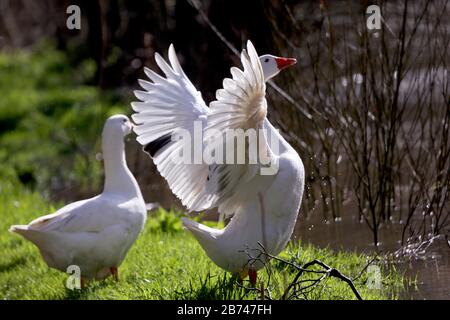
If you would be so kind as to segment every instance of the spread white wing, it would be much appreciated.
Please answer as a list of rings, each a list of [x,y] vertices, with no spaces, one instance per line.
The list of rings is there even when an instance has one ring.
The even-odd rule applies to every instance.
[[[208,172],[207,166],[201,163],[193,164],[185,163],[179,159],[183,154],[183,148],[196,151],[192,145],[186,145],[186,140],[178,140],[172,139],[187,131],[194,138],[195,122],[198,122],[200,128],[204,128],[209,111],[200,94],[195,88],[183,71],[177,58],[172,44],[169,48],[169,60],[172,66],[169,66],[159,54],[154,55],[159,68],[165,73],[166,79],[146,67],[145,72],[152,82],[142,80],[138,81],[145,91],[135,91],[136,97],[142,102],[132,102],[132,107],[136,113],[131,116],[137,125],[134,130],[138,136],[137,141],[144,146],[144,150],[149,153],[162,176],[166,179],[172,191],[189,210],[199,211],[210,207],[211,203],[210,197],[203,192]],[[200,153],[202,146],[200,141]]]
[[[137,140],[152,157],[159,171],[166,179],[172,191],[190,211],[198,211],[219,206],[219,212],[231,216],[242,203],[249,200],[248,196],[257,194],[260,183],[254,179],[270,179],[260,176],[261,160],[265,163],[277,163],[277,156],[272,153],[264,136],[260,139],[258,130],[262,128],[267,111],[267,104],[265,98],[265,81],[259,58],[253,46],[249,40],[247,47],[241,54],[243,69],[231,68],[232,79],[224,79],[223,88],[216,92],[216,101],[211,102],[209,110],[201,97],[184,73],[179,63],[172,45],[169,49],[170,67],[157,53],[155,58],[158,65],[165,74],[165,79],[149,69],[144,71],[153,82],[140,81],[141,86],[147,91],[135,91],[136,97],[142,101],[131,103],[136,113],[131,117],[139,125],[134,129],[138,136]],[[210,150],[217,149],[227,150],[231,144],[226,133],[238,129],[244,130],[255,129],[257,141],[246,139],[245,160],[243,164],[185,164],[174,160],[185,146],[185,141],[170,139],[181,130],[188,130],[194,138],[194,121],[201,121],[204,128],[202,154],[205,148]],[[248,151],[251,143],[258,143],[257,155]],[[191,146],[194,153],[200,151]],[[235,154],[242,150],[235,148]],[[216,139],[219,135],[224,139]],[[251,195],[247,191],[251,189]]]
[[[235,67],[231,68],[232,79],[225,78],[223,82],[223,89],[219,89],[216,93],[216,101],[211,102],[205,133],[205,141],[209,149],[221,149],[220,143],[224,143],[221,150],[225,150],[224,164],[209,165],[209,177],[206,187],[207,193],[213,195],[213,205],[219,207],[219,212],[225,215],[232,215],[241,204],[251,200],[264,185],[264,180],[274,178],[269,176],[261,176],[261,167],[265,165],[277,165],[277,156],[273,154],[267,142],[266,135],[263,130],[267,112],[267,103],[265,97],[265,91],[266,87],[262,67],[254,46],[248,40],[247,51],[243,50],[241,54],[242,70]],[[227,163],[226,159],[230,151],[234,152],[234,162],[238,162],[238,154],[243,155],[244,163],[232,164]],[[239,144],[235,136],[243,133],[245,144]]]

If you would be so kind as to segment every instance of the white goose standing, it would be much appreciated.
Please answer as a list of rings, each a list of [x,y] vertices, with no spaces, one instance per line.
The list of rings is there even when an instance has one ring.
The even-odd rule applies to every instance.
[[[249,264],[249,252],[263,245],[267,253],[277,255],[284,249],[292,234],[300,206],[304,187],[304,170],[302,162],[298,154],[270,123],[266,117],[267,107],[265,96],[266,81],[276,75],[283,69],[296,63],[295,59],[277,57],[270,55],[259,56],[249,40],[246,49],[242,51],[241,58],[244,69],[231,68],[232,79],[223,80],[223,89],[217,90],[216,97],[208,109],[199,93],[182,70],[172,45],[169,49],[170,67],[157,52],[155,58],[158,65],[165,74],[166,79],[148,68],[143,69],[152,82],[139,80],[145,91],[135,91],[136,97],[143,102],[131,103],[135,113],[132,118],[138,125],[134,127],[138,141],[151,156],[159,171],[167,181],[172,191],[190,211],[199,211],[216,207],[222,215],[234,217],[222,231],[183,218],[184,225],[194,235],[212,261],[225,270],[238,274],[243,278],[249,275],[252,283],[256,283],[256,271],[262,267],[265,261],[254,261]],[[172,137],[187,129],[195,139],[194,122],[203,124],[203,145],[207,147],[214,130],[222,134],[231,129],[265,129],[266,134],[259,145],[264,152],[258,158],[258,164],[217,164],[209,165],[203,162],[196,164],[183,163],[177,160],[186,142]],[[268,160],[279,169],[274,175],[262,175],[260,170]],[[203,152],[204,148],[199,150],[194,146],[194,152]],[[278,153],[275,152],[274,143],[278,144]]]
[[[114,278],[118,281],[118,268],[142,229],[146,219],[147,210],[138,184],[126,164],[124,138],[132,129],[132,124],[126,116],[120,115],[114,115],[107,120],[102,133],[102,148],[104,161],[105,177],[104,191],[99,195],[89,199],[75,202],[68,205],[49,215],[43,216],[26,225],[12,225],[10,231],[21,235],[36,245],[48,266],[66,272],[69,265],[75,265],[80,268],[83,287],[86,279],[102,279],[112,274]]]

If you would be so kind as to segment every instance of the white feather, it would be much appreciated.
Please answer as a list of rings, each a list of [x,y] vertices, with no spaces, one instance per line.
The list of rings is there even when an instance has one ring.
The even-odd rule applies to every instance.
[[[80,267],[81,277],[101,279],[110,274],[110,268],[118,268],[143,227],[146,217],[146,207],[138,185],[125,163],[123,136],[130,131],[129,120],[124,116],[114,116],[107,120],[103,134],[103,150],[105,165],[105,190],[98,196],[69,204],[52,214],[40,217],[27,225],[17,225],[11,226],[10,231],[21,235],[35,244],[39,249],[44,259],[49,266],[65,272],[70,264]]]
[[[216,91],[216,101],[211,102],[208,110],[201,97],[181,68],[172,45],[169,49],[170,67],[159,54],[155,56],[156,62],[164,73],[166,78],[160,76],[150,70],[145,71],[154,84],[140,81],[141,85],[148,93],[136,92],[136,97],[144,102],[132,103],[133,108],[136,112],[132,117],[139,124],[135,130],[138,135],[137,140],[143,145],[156,140],[170,130],[175,131],[179,128],[192,130],[194,120],[201,120],[205,126],[203,132],[202,151],[213,146],[226,151],[226,142],[212,139],[218,134],[225,137],[228,129],[265,129],[266,133],[261,140],[260,146],[264,159],[256,157],[256,164],[182,164],[174,165],[171,161],[182,146],[173,141],[169,146],[160,148],[153,158],[158,169],[168,182],[171,189],[189,210],[196,211],[218,207],[218,211],[223,215],[233,216],[230,223],[222,230],[207,227],[201,224],[184,219],[184,226],[192,232],[212,260],[221,267],[232,272],[239,272],[245,269],[249,256],[244,252],[247,247],[260,248],[258,243],[263,243],[268,253],[277,254],[284,248],[291,235],[299,209],[303,191],[304,177],[303,165],[297,153],[278,133],[266,118],[267,104],[265,97],[265,79],[273,75],[265,74],[253,45],[248,40],[247,47],[241,54],[242,70],[235,67],[231,68],[231,79],[227,78],[223,80],[223,88]],[[268,160],[280,169],[274,175],[261,175],[260,170]],[[275,143],[280,146],[277,153],[272,152]],[[262,268],[260,263],[252,267]]]

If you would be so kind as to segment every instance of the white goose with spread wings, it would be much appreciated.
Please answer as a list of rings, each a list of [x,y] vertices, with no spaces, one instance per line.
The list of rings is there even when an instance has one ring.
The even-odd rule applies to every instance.
[[[209,257],[219,266],[228,271],[240,274],[242,278],[249,274],[252,282],[256,282],[256,271],[262,267],[264,261],[249,261],[249,255],[256,255],[261,243],[269,254],[277,255],[284,249],[293,231],[300,206],[304,187],[304,170],[302,162],[298,154],[270,123],[267,118],[267,103],[265,97],[266,81],[288,66],[296,63],[295,59],[281,58],[270,55],[258,57],[252,43],[248,40],[247,49],[242,51],[241,58],[243,69],[231,68],[232,79],[223,80],[223,89],[217,90],[216,99],[207,107],[200,94],[182,70],[172,45],[169,49],[169,66],[159,54],[155,55],[156,63],[165,74],[165,78],[145,67],[145,73],[153,82],[139,80],[144,91],[134,91],[140,102],[131,103],[135,113],[132,117],[137,125],[134,129],[138,140],[153,159],[160,173],[167,181],[172,191],[190,211],[199,211],[216,207],[222,215],[233,217],[224,229],[215,229],[183,218],[184,225],[195,236]],[[188,143],[194,157],[204,153],[207,148],[218,150],[222,148],[226,155],[231,151],[226,148],[231,140],[226,133],[237,129],[247,130],[252,129],[264,135],[257,135],[257,140],[246,139],[244,148],[255,142],[258,146],[256,156],[245,149],[245,160],[243,164],[217,163],[209,164],[201,156],[201,162],[180,162],[180,153],[184,152]],[[203,128],[200,144],[174,138],[187,130],[195,140],[196,136],[195,127]],[[226,139],[212,139],[218,135]]]

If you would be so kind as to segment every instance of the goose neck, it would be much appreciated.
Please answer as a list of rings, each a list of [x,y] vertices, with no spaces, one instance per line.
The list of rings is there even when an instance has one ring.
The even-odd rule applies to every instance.
[[[104,192],[113,193],[136,193],[137,184],[126,164],[125,151],[125,144],[122,138],[115,141],[109,141],[110,139],[104,137],[102,145],[105,176]]]

